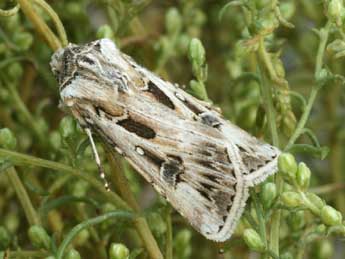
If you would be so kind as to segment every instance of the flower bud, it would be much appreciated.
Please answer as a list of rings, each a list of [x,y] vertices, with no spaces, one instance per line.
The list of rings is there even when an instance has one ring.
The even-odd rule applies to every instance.
[[[282,259],[294,259],[294,256],[289,252],[283,252],[285,253],[281,254],[279,258]]]
[[[312,251],[311,258],[320,259],[326,259],[333,258],[334,252],[333,246],[331,242],[329,240],[325,239],[317,242],[316,242],[312,248]]]
[[[293,155],[289,153],[283,153],[279,156],[278,161],[278,167],[280,172],[284,175],[291,179],[295,179],[297,170],[297,164],[295,159]]]
[[[171,8],[167,11],[166,15],[165,20],[166,31],[167,29],[168,34],[173,35],[177,33],[181,30],[182,26],[182,21],[181,16],[179,12],[176,8]]]
[[[315,77],[317,83],[322,86],[323,85],[333,76],[331,74],[327,69],[323,68],[315,75],[316,79]]]
[[[198,38],[194,38],[190,41],[189,48],[189,58],[192,63],[196,63],[196,65],[200,67],[201,66],[204,64],[206,59],[205,54],[205,50],[201,42]]]
[[[189,46],[190,40],[191,40],[188,34],[183,34],[179,35],[177,44],[177,48],[179,52],[180,53],[184,55],[187,53]]]
[[[11,240],[11,238],[9,233],[5,227],[1,226],[0,227],[0,249],[3,250],[7,249],[10,244]]]
[[[14,33],[13,38],[13,42],[15,43],[16,47],[20,49],[21,51],[25,51],[29,49],[31,46],[33,42],[33,38],[32,34],[31,34],[27,32],[20,32],[18,33]]]
[[[13,62],[15,63],[11,63],[7,68],[7,70],[6,72],[10,79],[16,81],[22,77],[23,73],[23,69],[20,63],[18,62]]]
[[[77,235],[73,242],[74,245],[77,246],[81,246],[85,244],[89,239],[90,237],[90,233],[88,229],[84,229],[80,231]]]
[[[30,227],[28,231],[28,235],[31,242],[36,248],[42,248],[49,249],[50,247],[50,241],[51,241],[49,236],[43,227],[42,227],[38,225],[34,225]]]
[[[59,130],[62,137],[63,138],[67,138],[72,137],[75,133],[77,129],[76,128],[76,123],[73,118],[69,116],[65,116],[61,121],[59,126]]]
[[[67,259],[81,259],[81,257],[78,251],[72,248],[73,249],[70,249],[64,258]]]
[[[18,229],[20,224],[20,220],[18,214],[11,212],[5,216],[3,224],[5,225],[7,230],[12,234],[14,234],[16,233]]]
[[[296,11],[296,6],[297,4],[293,1],[285,1],[287,2],[282,2],[279,4],[279,8],[283,17],[287,20],[291,19],[295,13]]]
[[[17,141],[12,131],[7,128],[2,128],[4,129],[0,129],[0,147],[7,149],[15,149],[17,142]]]
[[[167,228],[166,224],[162,217],[159,213],[155,212],[153,212],[149,214],[147,218],[149,225],[153,233],[157,236],[161,236],[166,232]]]
[[[329,227],[328,235],[329,234],[333,234],[341,236],[345,236],[345,226],[343,225],[335,225],[337,226],[333,226]]]
[[[288,191],[290,192],[286,192],[282,193],[280,197],[283,204],[290,208],[292,208],[300,206],[304,203],[303,202],[299,194],[296,192]]]
[[[77,180],[74,184],[72,194],[73,192],[73,196],[78,197],[83,197],[87,196],[87,192],[89,188],[89,183],[83,180]]]
[[[271,182],[266,182],[262,187],[262,189],[260,195],[261,201],[263,205],[266,209],[272,207],[270,206],[274,203],[273,202],[277,196],[277,189],[275,184]]]
[[[304,211],[300,211],[302,210],[295,212],[291,213],[287,219],[289,225],[292,229],[293,230],[297,230],[301,229],[304,225],[305,224],[304,217]]]
[[[330,53],[335,54],[335,58],[338,58],[344,55],[345,47],[345,42],[343,40],[337,39],[327,45],[327,51],[332,52]]]
[[[61,146],[61,135],[56,131],[54,131],[50,133],[49,140],[50,144],[55,150],[59,150]]]
[[[191,231],[188,229],[182,229],[177,233],[175,238],[174,240],[174,244],[175,258],[189,258],[191,254],[192,250],[191,251],[191,246],[190,242],[191,238]]]
[[[255,25],[255,29],[257,33],[257,34],[261,34],[263,35],[267,34],[267,32],[271,31],[275,28],[279,26],[279,24],[278,20],[274,14],[272,13],[270,13],[266,15],[262,15],[256,20]]]
[[[114,39],[114,33],[110,26],[106,24],[101,26],[100,26],[97,31],[96,36],[99,39],[106,38],[110,39]]]
[[[325,203],[320,197],[313,193],[306,193],[306,195],[310,202],[312,202],[317,208],[322,209],[324,207]]]
[[[327,228],[324,224],[320,224],[316,226],[315,229],[315,233],[320,234],[318,235],[322,235],[326,233]]]
[[[330,20],[334,22],[339,26],[342,24],[342,17],[344,17],[344,11],[343,0],[330,0],[328,4],[327,11],[327,15]]]
[[[176,234],[176,239],[174,240],[178,243],[176,244],[179,245],[184,246],[190,242],[191,238],[191,234],[190,230],[186,229],[182,229],[184,230],[179,231],[177,235]]]
[[[83,13],[82,7],[83,6],[76,1],[67,1],[64,7],[66,12],[69,17],[76,17]]]
[[[197,97],[202,100],[206,100],[208,99],[206,90],[204,85],[198,81],[192,80],[190,82],[190,87],[192,90],[194,95]]]
[[[249,228],[244,230],[243,235],[244,240],[247,245],[251,250],[259,252],[263,252],[265,249],[265,245],[259,235],[254,229]]]
[[[307,167],[305,163],[301,162],[300,164],[299,162],[296,178],[297,184],[304,190],[308,188],[310,182],[311,172],[309,168]]]
[[[129,249],[124,245],[120,243],[112,243],[110,246],[109,251],[109,255],[110,259],[125,259],[129,258]]]
[[[332,207],[327,205],[321,209],[321,214],[320,216],[323,222],[328,225],[332,226],[341,224],[342,222],[342,217],[341,213]]]

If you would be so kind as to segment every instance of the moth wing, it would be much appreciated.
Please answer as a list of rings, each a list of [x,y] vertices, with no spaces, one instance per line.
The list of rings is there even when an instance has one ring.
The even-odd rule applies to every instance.
[[[236,163],[240,165],[242,169],[241,169],[246,185],[250,187],[260,183],[264,181],[267,177],[273,174],[278,171],[277,165],[278,161],[278,157],[281,152],[279,149],[269,144],[265,143],[250,135],[235,125],[229,123],[225,123],[220,129],[223,133],[226,138],[232,143],[232,147],[236,148],[236,153],[238,158],[232,158],[237,160]]]

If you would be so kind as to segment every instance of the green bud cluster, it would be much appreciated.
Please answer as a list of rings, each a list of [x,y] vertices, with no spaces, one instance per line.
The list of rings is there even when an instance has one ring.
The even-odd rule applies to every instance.
[[[250,228],[246,229],[245,229],[243,233],[243,237],[245,242],[250,249],[254,251],[261,252],[265,251],[266,248],[264,243],[260,236],[259,235],[254,229]]]
[[[167,33],[171,35],[175,35],[179,33],[181,31],[182,27],[182,18],[179,12],[176,8],[170,8],[166,14],[165,19],[165,24]]]
[[[265,208],[267,209],[271,207],[277,196],[277,191],[276,184],[271,182],[268,182],[263,185],[261,190],[260,197],[262,203],[264,207]]]
[[[65,259],[81,259],[81,257],[78,251],[72,248],[73,249],[70,249],[67,253],[65,257]]]
[[[16,148],[17,142],[17,141],[14,135],[11,130],[7,128],[2,128],[4,129],[0,129],[0,147],[7,149],[12,149],[12,150]]]
[[[334,41],[329,44],[328,43],[327,50],[332,54],[333,54],[336,59],[339,58],[344,57],[345,55],[345,43],[344,41],[339,39],[335,39]]]
[[[325,224],[330,226],[339,225],[342,223],[342,214],[331,206],[326,205],[321,209],[321,213],[320,216],[322,220]]]
[[[115,39],[113,30],[112,29],[109,25],[105,24],[105,25],[100,26],[97,31],[96,36],[99,39],[106,38],[114,40]]]
[[[328,18],[338,26],[341,26],[343,22],[343,20],[345,16],[345,10],[343,0],[330,0],[327,7],[327,14]]]
[[[279,170],[289,182],[290,182],[297,185],[301,190],[305,190],[309,187],[311,175],[311,171],[310,170],[305,163],[302,162],[297,165],[297,163],[293,155],[288,153],[284,153],[279,156],[278,161],[278,166]]]
[[[28,233],[29,238],[33,246],[34,246],[37,248],[41,248],[49,250],[51,242],[51,240],[44,228],[38,225],[34,225],[29,228]]]
[[[7,249],[10,244],[11,240],[11,238],[10,234],[6,228],[2,226],[0,226],[0,249],[3,250]]]
[[[191,235],[191,231],[188,229],[182,229],[184,230],[180,230],[176,235],[173,242],[174,250],[176,258],[189,258],[191,254],[192,250],[191,249],[191,242],[190,244],[192,233]]]
[[[206,60],[206,55],[205,50],[200,40],[196,38],[193,38],[190,42],[189,46],[188,57],[191,63],[192,63],[192,67],[193,73],[197,80],[191,80],[190,85],[191,89],[192,89],[194,94],[199,98],[203,100],[207,100],[208,99],[206,89],[204,83],[207,79],[207,72],[208,74],[207,64],[205,64]]]
[[[293,155],[289,153],[284,153],[280,155],[278,159],[278,165],[279,173],[280,171],[283,175],[284,176],[290,180],[294,179],[296,177],[297,167],[298,169],[296,161]]]
[[[112,259],[128,259],[129,257],[129,250],[124,244],[120,243],[112,243],[109,248],[109,258]]]

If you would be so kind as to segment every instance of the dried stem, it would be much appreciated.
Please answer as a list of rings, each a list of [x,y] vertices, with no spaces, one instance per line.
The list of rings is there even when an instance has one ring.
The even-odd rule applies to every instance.
[[[122,164],[120,159],[116,159],[115,155],[113,155],[109,149],[107,153],[107,158],[111,167],[113,182],[120,195],[135,212],[140,213],[140,208],[133,194],[130,189],[128,182],[124,174],[124,169],[122,168]],[[155,239],[154,238],[152,233],[145,218],[141,216],[135,219],[134,222],[135,227],[137,230],[139,235],[151,258],[156,259],[163,259],[163,256]]]

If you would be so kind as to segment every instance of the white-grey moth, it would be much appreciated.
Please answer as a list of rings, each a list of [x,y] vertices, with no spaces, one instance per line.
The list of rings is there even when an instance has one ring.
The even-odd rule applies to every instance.
[[[257,139],[223,118],[219,112],[208,104],[195,98],[175,85],[164,80],[139,65],[128,56],[120,51],[111,40],[103,39],[79,46],[72,44],[54,53],[51,63],[52,70],[58,80],[62,104],[70,111],[89,135],[93,149],[94,145],[91,136],[91,131],[99,135],[108,146],[125,157],[136,170],[189,221],[194,228],[207,238],[216,241],[224,241],[230,237],[234,230],[244,209],[248,195],[248,188],[263,181],[270,175],[277,171],[277,160],[280,150]],[[99,165],[99,158],[95,150],[96,161]]]

